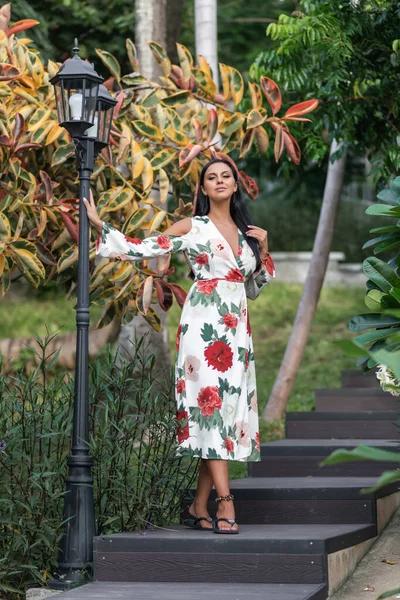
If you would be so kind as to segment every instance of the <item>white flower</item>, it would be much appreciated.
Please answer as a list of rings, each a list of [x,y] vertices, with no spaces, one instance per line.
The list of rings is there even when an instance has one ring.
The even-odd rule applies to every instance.
[[[380,385],[383,390],[390,393],[394,396],[400,396],[400,381],[395,376],[392,370],[388,367],[384,365],[380,365],[376,373],[376,378],[380,381]]]

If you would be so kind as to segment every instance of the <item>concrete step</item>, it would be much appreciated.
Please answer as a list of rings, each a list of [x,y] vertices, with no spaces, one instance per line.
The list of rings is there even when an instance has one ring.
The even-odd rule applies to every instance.
[[[399,435],[400,411],[389,411],[327,412],[317,411],[319,412],[286,412],[286,438],[295,439],[332,439],[362,438],[385,439],[395,438]]]
[[[280,583],[327,584],[328,562],[327,556],[371,540],[377,535],[377,524],[348,525],[292,525],[251,525],[241,524],[239,535],[218,535],[209,531],[198,531],[179,526],[171,526],[167,528],[94,537],[94,573],[96,581],[143,582],[232,583],[275,584]]]
[[[368,411],[399,411],[399,399],[391,394],[380,389],[356,388],[339,388],[335,389],[315,389],[316,410],[324,412],[334,412],[343,411],[347,412]]]
[[[389,450],[399,450],[399,442],[394,440],[358,439],[336,440],[327,440],[313,439],[309,440],[297,439],[285,439],[261,444],[261,462],[249,462],[249,476],[254,477],[280,477],[313,476],[336,477],[341,476],[364,477],[376,477],[386,470],[391,470],[396,467],[393,462],[363,461],[358,461],[323,467],[318,466],[320,462],[335,450],[341,448],[351,449],[361,445],[367,445]]]
[[[213,598],[220,600],[326,600],[328,592],[326,584],[302,584],[298,583],[284,584],[228,583],[190,583],[190,587],[185,583],[144,583],[94,582],[66,592],[62,596],[63,600],[189,600],[209,600]]]
[[[362,489],[371,487],[377,480],[372,477],[280,477],[276,478],[260,477],[231,480],[230,487],[234,497],[236,518],[239,524],[291,524],[359,524],[376,523],[383,506],[388,504],[387,499],[398,492],[398,484],[394,483],[376,492],[361,495]],[[183,498],[181,517],[182,521],[189,516],[188,510],[194,497],[195,490],[190,490]],[[216,508],[215,500],[216,494],[214,489],[211,494],[208,508],[211,515],[215,516]]]

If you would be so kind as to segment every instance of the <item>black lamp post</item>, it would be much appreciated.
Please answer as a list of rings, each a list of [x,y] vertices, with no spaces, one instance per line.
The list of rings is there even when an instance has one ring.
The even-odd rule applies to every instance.
[[[104,79],[96,73],[92,64],[82,60],[78,55],[78,42],[75,38],[74,57],[65,63],[50,81],[54,84],[59,123],[71,134],[75,147],[80,184],[78,277],[76,317],[77,331],[73,424],[71,455],[67,458],[68,470],[64,508],[65,530],[60,547],[58,567],[55,579],[48,583],[54,589],[67,589],[74,585],[85,583],[92,573],[94,524],[92,458],[89,453],[88,336],[90,320],[89,305],[89,224],[83,198],[89,198],[90,188],[90,179],[94,166],[94,160],[99,151],[108,144],[114,106],[116,102],[101,83]]]

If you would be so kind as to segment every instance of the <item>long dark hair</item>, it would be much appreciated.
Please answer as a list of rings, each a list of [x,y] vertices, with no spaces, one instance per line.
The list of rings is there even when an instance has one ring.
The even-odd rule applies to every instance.
[[[238,179],[238,174],[235,168],[227,159],[221,158],[214,158],[207,163],[202,169],[198,189],[198,195],[194,213],[194,216],[207,216],[210,210],[210,201],[208,197],[204,195],[201,188],[204,184],[205,173],[212,164],[221,163],[228,165],[232,172],[237,184],[237,191],[233,193],[230,203],[230,213],[233,220],[242,233],[247,242],[254,253],[256,260],[256,270],[261,269],[261,258],[258,243],[255,238],[247,236],[248,226],[252,224],[250,216],[247,210],[245,201],[240,183]]]

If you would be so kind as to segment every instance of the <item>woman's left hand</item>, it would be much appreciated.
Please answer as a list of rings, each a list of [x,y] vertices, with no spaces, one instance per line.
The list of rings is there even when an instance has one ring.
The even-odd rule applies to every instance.
[[[248,225],[249,230],[245,233],[254,238],[258,241],[260,250],[261,258],[265,258],[268,253],[268,232],[261,228],[254,225]]]

